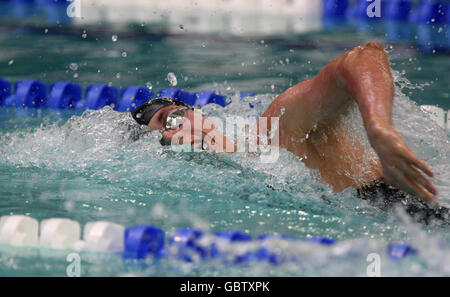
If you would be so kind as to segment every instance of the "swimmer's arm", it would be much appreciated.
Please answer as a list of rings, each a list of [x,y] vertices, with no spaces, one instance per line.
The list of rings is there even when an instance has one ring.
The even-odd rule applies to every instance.
[[[358,104],[370,142],[380,158],[383,169],[383,176],[388,182],[409,193],[420,197],[427,201],[436,201],[436,189],[419,170],[430,176],[434,175],[427,165],[411,152],[403,138],[392,126],[392,103],[394,95],[394,84],[387,55],[380,44],[372,42],[354,49],[341,56],[336,63],[337,83],[342,84],[351,96]]]
[[[353,99],[357,102],[362,116],[369,140],[379,157],[382,165],[384,178],[390,183],[405,191],[420,197],[428,201],[435,201],[436,189],[422,174],[419,169],[430,176],[434,175],[427,166],[410,151],[402,137],[392,126],[392,103],[394,92],[394,87],[388,58],[382,46],[374,42],[370,42],[365,45],[357,47],[347,52],[328,63],[315,77],[291,87],[276,98],[261,117],[280,117],[279,126],[279,134],[280,146],[292,151],[299,144],[298,140],[306,138],[309,132],[320,126],[325,127],[332,123],[348,106]]]

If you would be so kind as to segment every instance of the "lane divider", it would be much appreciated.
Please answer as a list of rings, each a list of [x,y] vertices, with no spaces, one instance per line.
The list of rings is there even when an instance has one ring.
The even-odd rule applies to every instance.
[[[177,230],[168,238],[166,247],[165,232],[159,227],[148,225],[140,225],[127,227],[114,223],[105,221],[89,222],[83,227],[83,236],[81,240],[81,225],[76,221],[65,218],[52,218],[43,220],[40,224],[36,219],[23,215],[13,215],[0,217],[0,244],[18,247],[43,247],[47,248],[80,251],[91,251],[103,253],[111,253],[119,255],[126,259],[154,259],[173,258],[189,263],[212,260],[218,260],[226,264],[236,264],[247,263],[252,261],[265,262],[275,265],[290,262],[298,262],[295,256],[288,253],[281,248],[269,244],[274,240],[288,241],[294,243],[307,242],[325,247],[335,245],[336,241],[327,237],[318,236],[298,239],[292,236],[284,234],[263,234],[254,239],[249,234],[239,231],[224,231],[216,232],[210,235],[197,228],[182,228]],[[386,250],[388,257],[393,260],[399,260],[409,255],[419,254],[417,250],[407,243],[390,243]],[[246,249],[234,244],[250,244],[252,246]]]
[[[224,107],[231,102],[227,97],[212,90],[206,90],[192,93],[185,90],[174,88],[161,89],[157,92],[156,96],[152,89],[147,88],[143,86],[133,86],[125,87],[120,90],[116,87],[105,84],[93,84],[86,87],[83,100],[81,86],[72,82],[61,81],[50,84],[47,97],[47,87],[42,81],[30,79],[18,81],[13,84],[5,79],[0,78],[0,105],[15,107],[34,108],[71,109],[81,109],[79,110],[91,109],[96,110],[108,105],[112,106],[116,110],[122,112],[133,111],[136,107],[145,102],[156,97],[169,97],[174,98],[192,105],[198,105],[202,106],[213,103],[217,104]],[[255,93],[241,93],[239,97],[255,96]],[[15,93],[12,92],[12,86],[14,86]]]
[[[379,15],[373,16],[373,10],[376,4],[374,0],[357,0],[353,1],[347,0],[323,0],[323,6],[322,17],[325,28],[330,29],[340,28],[350,26],[354,26],[358,31],[383,32],[389,42],[411,44],[423,54],[450,53],[450,36],[448,33],[448,29],[450,22],[450,2],[438,0],[422,0],[418,1],[404,0],[381,0]]]
[[[449,22],[450,4],[448,1],[436,0],[422,0],[418,1],[404,0],[381,0],[381,12],[380,19],[408,21],[415,23],[442,23]],[[341,17],[345,16],[349,18],[369,18],[367,13],[368,9],[376,7],[375,6],[374,0],[357,0],[353,1],[347,0],[323,0],[323,16],[328,17]]]

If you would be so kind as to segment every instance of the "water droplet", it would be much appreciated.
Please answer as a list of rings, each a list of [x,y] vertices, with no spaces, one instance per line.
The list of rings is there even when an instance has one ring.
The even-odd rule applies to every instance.
[[[117,42],[118,38],[118,36],[116,35],[112,35],[112,40],[113,42]]]
[[[78,65],[77,63],[71,63],[69,66],[69,68],[73,71],[77,71],[79,66]]]
[[[177,84],[177,78],[174,73],[171,72],[167,74],[167,78],[166,79],[170,82],[171,86],[176,86]]]
[[[8,63],[8,65],[12,65],[14,62],[13,58],[12,61],[11,59]]]
[[[151,83],[149,81],[148,83],[147,81],[146,86],[149,90],[152,90],[153,87]]]
[[[123,58],[126,58],[127,56],[127,52],[123,51],[125,52],[121,52],[123,53],[121,54]]]

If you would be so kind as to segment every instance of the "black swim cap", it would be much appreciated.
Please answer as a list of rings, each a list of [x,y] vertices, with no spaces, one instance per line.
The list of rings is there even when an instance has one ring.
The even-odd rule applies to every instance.
[[[143,125],[148,125],[155,114],[160,110],[165,107],[173,105],[182,106],[187,107],[193,109],[190,105],[175,99],[167,97],[159,98],[150,100],[144,103],[138,107],[131,113],[133,118],[138,124]]]

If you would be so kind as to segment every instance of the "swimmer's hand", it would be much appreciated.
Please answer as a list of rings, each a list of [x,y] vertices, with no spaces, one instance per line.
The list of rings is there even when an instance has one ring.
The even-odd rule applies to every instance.
[[[437,191],[433,184],[422,174],[424,173],[432,178],[433,173],[428,166],[413,153],[411,151],[402,137],[392,126],[386,127],[379,127],[373,130],[369,133],[369,137],[371,144],[376,151],[380,159],[383,171],[383,176],[387,182],[395,186],[404,191],[421,198],[427,202],[431,202],[438,204],[436,196]]]

